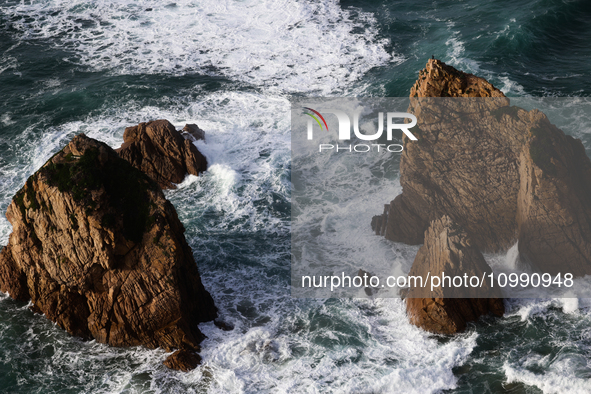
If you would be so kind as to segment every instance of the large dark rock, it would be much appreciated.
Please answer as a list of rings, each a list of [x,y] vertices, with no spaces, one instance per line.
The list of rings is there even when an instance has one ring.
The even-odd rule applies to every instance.
[[[591,274],[591,199],[591,163],[580,140],[567,136],[550,122],[544,114],[537,110],[528,111],[510,106],[509,99],[485,80],[454,69],[437,60],[429,60],[411,91],[411,103],[409,111],[417,116],[418,124],[413,130],[419,141],[406,141],[400,164],[400,181],[404,191],[385,207],[384,213],[373,218],[372,227],[376,233],[394,241],[420,245],[430,222],[446,215],[465,228],[475,244],[483,251],[506,250],[518,239],[521,257],[543,273],[571,272],[576,276]],[[473,97],[469,99],[441,100],[427,97]]]
[[[109,146],[80,134],[28,179],[24,187],[16,194],[7,210],[7,217],[13,226],[8,245],[0,252],[0,290],[20,300],[30,299],[34,310],[41,312],[71,334],[116,346],[143,345],[154,348],[199,350],[199,342],[204,338],[197,325],[201,322],[213,320],[218,314],[211,296],[204,288],[191,250],[184,237],[184,229],[174,208],[154,181],[122,159]]]
[[[492,272],[478,248],[472,243],[465,230],[446,215],[440,219],[433,221],[425,234],[424,245],[419,249],[408,277],[421,277],[427,287],[412,287],[406,295],[407,313],[411,323],[431,332],[447,334],[451,334],[463,331],[466,327],[466,323],[477,320],[480,316],[490,313],[499,316],[504,315],[504,304],[499,292],[487,282],[480,287],[472,288],[437,287],[432,290],[429,286],[431,282],[430,277],[441,277],[442,273],[451,278],[455,276],[485,278]]]
[[[175,184],[181,183],[187,174],[198,175],[207,169],[207,161],[191,141],[200,135],[197,129],[189,127],[187,132],[191,135],[192,139],[185,139],[168,120],[157,120],[126,128],[124,134],[124,142],[117,152],[121,158],[125,159],[135,167],[145,173],[158,183],[162,189],[172,189],[176,188]]]

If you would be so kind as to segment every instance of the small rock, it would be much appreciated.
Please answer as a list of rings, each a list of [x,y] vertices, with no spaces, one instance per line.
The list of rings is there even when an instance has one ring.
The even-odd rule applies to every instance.
[[[183,137],[187,139],[191,139],[194,141],[201,140],[205,140],[205,131],[201,129],[195,124],[186,124],[182,130],[183,132]]]
[[[360,269],[357,274],[356,276],[363,278],[366,276],[368,285],[370,278],[375,275],[368,272],[361,269]],[[364,289],[364,290],[367,296],[371,296],[377,293],[379,289],[368,286],[367,285]]]
[[[200,355],[190,350],[178,350],[168,357],[163,363],[168,368],[185,372],[191,371],[201,364],[201,359]]]
[[[214,321],[215,326],[224,331],[232,331],[234,328],[234,326],[221,320],[217,319]]]
[[[124,142],[120,148],[116,150],[120,157],[126,160],[136,168],[144,172],[155,181],[164,189],[176,189],[175,185],[183,181],[187,173],[198,176],[202,172],[207,170],[207,160],[190,140],[186,140],[174,127],[168,120],[157,120],[126,128],[124,134]]]

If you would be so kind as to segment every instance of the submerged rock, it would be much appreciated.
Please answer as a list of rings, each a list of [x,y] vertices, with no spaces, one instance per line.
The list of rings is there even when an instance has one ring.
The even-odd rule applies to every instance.
[[[484,79],[464,73],[433,59],[428,62],[411,91],[411,103],[409,111],[417,116],[418,124],[413,130],[419,140],[415,142],[406,141],[400,164],[400,181],[404,191],[385,207],[384,213],[372,219],[372,230],[390,240],[411,244],[423,244],[425,232],[432,221],[447,215],[466,229],[474,243],[483,251],[507,250],[518,239],[520,256],[541,272],[553,274],[569,272],[577,276],[591,274],[591,187],[591,163],[580,140],[566,135],[537,110],[527,111],[510,105],[509,99]],[[469,100],[436,100],[427,97],[474,97]]]
[[[174,208],[154,181],[122,159],[109,146],[80,134],[28,179],[24,187],[16,194],[7,210],[7,217],[13,227],[8,244],[0,253],[0,290],[20,300],[30,299],[34,307],[71,334],[115,346],[143,345],[152,348],[199,350],[199,342],[204,338],[197,325],[201,322],[213,320],[217,315],[217,310],[210,295],[204,288],[191,250],[184,237],[184,229]]]
[[[201,357],[196,352],[189,350],[177,350],[171,355],[162,363],[169,368],[186,372],[190,371],[194,369],[201,364]]]
[[[232,331],[234,328],[235,327],[231,324],[224,321],[220,319],[215,319],[214,321],[214,325],[220,329],[224,331]]]
[[[451,334],[463,331],[466,327],[467,322],[474,321],[490,312],[497,316],[502,316],[504,312],[504,304],[499,291],[495,288],[491,288],[489,283],[484,283],[481,287],[473,288],[436,287],[432,292],[430,287],[412,287],[407,293],[405,298],[408,315],[411,323],[431,332],[447,334]],[[481,278],[492,272],[478,248],[471,242],[466,231],[447,216],[432,222],[426,232],[424,245],[419,249],[412,266],[409,276],[419,276],[427,283],[431,282],[427,277],[441,277],[442,273],[451,278],[457,276],[470,278],[474,276]]]
[[[364,280],[364,283],[368,283],[369,285],[369,281],[374,275],[362,269],[359,269],[356,275]],[[371,296],[377,293],[378,292],[378,288],[371,287],[368,285],[364,287],[364,291],[367,296]]]
[[[190,139],[185,139],[168,120],[157,120],[126,128],[124,134],[124,142],[120,148],[116,150],[120,157],[126,160],[138,169],[150,176],[162,189],[172,189],[176,188],[175,184],[181,183],[187,174],[198,175],[207,169],[207,160],[199,151]],[[192,129],[191,136],[200,134]]]

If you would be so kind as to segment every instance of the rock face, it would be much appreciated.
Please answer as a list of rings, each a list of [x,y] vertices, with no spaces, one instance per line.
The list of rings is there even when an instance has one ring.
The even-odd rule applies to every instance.
[[[198,328],[198,323],[215,319],[217,310],[210,295],[204,288],[191,251],[184,237],[184,230],[174,208],[154,181],[122,159],[109,146],[80,134],[28,179],[24,187],[16,194],[7,211],[7,217],[14,227],[8,245],[0,252],[0,290],[19,300],[30,299],[34,307],[71,334],[116,346],[131,346],[138,345],[195,351],[204,337]]]
[[[416,142],[406,141],[400,164],[402,193],[386,206],[383,214],[373,218],[372,227],[376,233],[394,241],[415,244],[422,244],[425,231],[432,221],[448,215],[465,229],[475,244],[483,251],[505,250],[518,239],[520,256],[544,273],[572,272],[576,277],[591,273],[591,184],[591,162],[586,155],[581,141],[568,136],[549,122],[548,118],[538,110],[527,111],[509,105],[509,99],[485,80],[456,70],[437,60],[429,60],[411,91],[411,103],[409,111],[417,116],[418,124],[412,131],[420,139]],[[444,100],[425,97],[473,97],[469,99]]]
[[[517,227],[520,255],[532,265],[542,272],[554,274],[569,272],[577,276],[591,275],[591,163],[580,140],[567,136],[561,131],[549,123],[545,123],[540,127],[531,129],[532,139],[528,141],[520,156],[519,169],[521,182],[517,200]]]
[[[430,59],[427,63],[425,69],[419,72],[419,78],[411,88],[410,97],[505,97],[503,93],[483,78],[477,77],[472,74],[465,73],[454,68],[436,59]]]
[[[207,162],[205,158],[193,144],[191,139],[185,139],[168,120],[157,120],[126,128],[124,134],[124,142],[117,152],[121,158],[125,159],[135,167],[145,173],[158,183],[162,189],[172,189],[176,188],[175,184],[181,183],[187,174],[197,175],[207,169]],[[196,140],[194,135],[200,135],[198,131],[203,131],[194,125],[186,125],[196,127],[197,131],[193,128],[188,131],[189,135]]]
[[[487,282],[483,287],[464,289],[460,292],[455,288],[436,287],[432,293],[430,287],[426,288],[414,287],[410,289],[406,296],[407,313],[412,323],[428,331],[438,333],[451,334],[463,331],[467,323],[491,312],[495,315],[500,316],[504,315],[504,304],[500,294],[492,289]],[[455,223],[447,215],[440,219],[433,221],[425,234],[425,243],[419,250],[412,266],[409,276],[420,276],[425,281],[430,283],[427,275],[441,277],[442,273],[450,277],[467,275],[482,278],[484,274],[492,272],[478,248],[472,244],[465,230]],[[488,298],[468,298],[485,294]],[[463,298],[451,298],[455,296],[460,296]]]

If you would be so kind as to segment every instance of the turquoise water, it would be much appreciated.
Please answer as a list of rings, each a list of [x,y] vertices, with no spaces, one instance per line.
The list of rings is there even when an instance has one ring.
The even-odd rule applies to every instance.
[[[209,323],[200,325],[208,339],[203,342],[203,366],[187,374],[170,371],[160,364],[167,354],[160,350],[113,348],[72,338],[48,320],[4,296],[0,299],[0,392],[207,392],[211,393],[342,392],[384,393],[405,392],[496,393],[591,392],[591,312],[589,300],[509,300],[505,319],[485,318],[454,338],[430,335],[408,324],[400,299],[355,299],[303,300],[290,297],[290,126],[288,97],[295,95],[405,96],[431,54],[450,64],[485,77],[510,96],[590,96],[589,62],[591,58],[591,4],[584,1],[305,1],[284,0],[202,1],[54,1],[0,2],[0,211],[4,212],[15,192],[35,170],[80,131],[116,147],[121,143],[124,127],[151,119],[166,118],[178,126],[195,122],[207,132],[207,143],[198,145],[212,166],[203,178],[188,177],[178,190],[166,192],[179,213],[206,286],[213,295],[223,318],[236,326],[232,332],[222,332]],[[400,190],[396,180],[391,180],[375,198],[375,213]],[[4,216],[0,220],[0,244],[6,244],[11,228]],[[402,247],[382,241],[378,248],[385,254]],[[588,147],[591,139],[585,128],[576,131]]]

